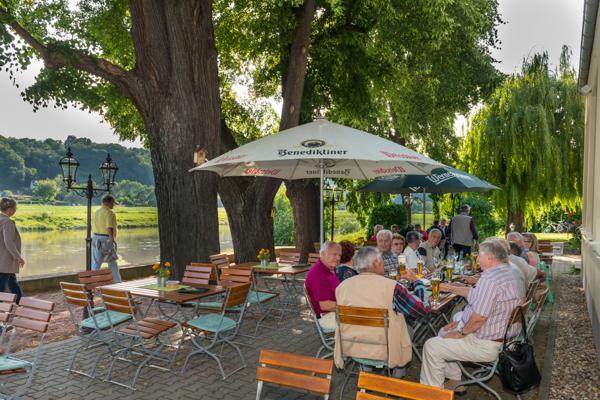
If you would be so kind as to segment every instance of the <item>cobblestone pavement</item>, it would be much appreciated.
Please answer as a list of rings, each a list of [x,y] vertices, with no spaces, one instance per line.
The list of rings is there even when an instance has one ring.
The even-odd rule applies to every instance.
[[[260,337],[253,343],[253,347],[243,346],[242,350],[247,362],[247,367],[223,381],[213,360],[197,356],[193,358],[184,374],[166,372],[151,368],[144,368],[136,386],[138,390],[132,391],[98,379],[93,379],[66,372],[70,357],[78,342],[76,338],[48,345],[42,358],[31,389],[24,397],[28,399],[83,399],[89,400],[134,399],[254,399],[256,395],[255,374],[259,350],[265,348],[314,356],[319,346],[319,341],[313,324],[304,311],[284,320],[278,328],[263,328]],[[317,398],[309,394],[290,390],[280,389],[265,384],[262,399],[312,399]],[[543,356],[546,344],[546,334],[551,307],[547,308],[538,325],[536,340],[536,352],[539,364],[543,363]],[[494,398],[477,387],[471,386],[463,399],[491,399]],[[418,381],[420,362],[414,357],[408,369],[406,380]],[[234,352],[227,349],[224,352],[224,368],[229,371],[239,362]],[[339,371],[335,371],[332,398],[339,399],[339,392],[344,375]],[[356,378],[351,378],[347,387],[344,399],[355,399]],[[80,366],[91,366],[97,350],[89,350],[82,359]],[[126,366],[119,370],[119,377],[132,377],[133,366]],[[189,346],[187,344],[177,358],[177,369],[181,368],[182,363]],[[523,399],[534,399],[537,395],[536,391],[523,396]],[[490,385],[497,389],[500,385],[499,380],[495,377]],[[102,364],[104,368],[101,373],[106,371],[106,359]],[[515,398],[506,393],[504,398]],[[22,357],[27,358],[29,353],[24,353]]]

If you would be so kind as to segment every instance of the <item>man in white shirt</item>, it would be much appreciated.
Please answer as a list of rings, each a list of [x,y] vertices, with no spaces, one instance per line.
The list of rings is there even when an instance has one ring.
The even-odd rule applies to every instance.
[[[406,256],[406,264],[407,268],[417,269],[417,265],[419,258],[417,251],[420,245],[421,241],[419,232],[415,231],[409,231],[406,236],[406,242],[407,244],[403,254]]]

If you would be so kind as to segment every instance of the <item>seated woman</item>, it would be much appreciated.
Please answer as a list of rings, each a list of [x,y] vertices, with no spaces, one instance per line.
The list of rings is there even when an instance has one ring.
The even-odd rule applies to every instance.
[[[404,254],[406,257],[406,264],[407,268],[416,269],[419,258],[417,250],[420,245],[421,241],[421,235],[416,231],[409,231],[406,236],[406,241],[407,245],[404,250]]]
[[[341,241],[340,243],[342,250],[340,261],[340,265],[336,268],[336,272],[339,280],[341,282],[346,279],[358,274],[358,272],[354,269],[352,261],[356,249],[354,244],[349,241]]]
[[[535,267],[540,261],[537,237],[532,233],[523,233],[523,243],[527,251],[527,255],[529,262],[529,264]]]
[[[404,237],[398,233],[393,233],[392,240],[392,252],[396,254],[396,255],[400,255],[403,254],[405,246],[406,246],[406,241]]]

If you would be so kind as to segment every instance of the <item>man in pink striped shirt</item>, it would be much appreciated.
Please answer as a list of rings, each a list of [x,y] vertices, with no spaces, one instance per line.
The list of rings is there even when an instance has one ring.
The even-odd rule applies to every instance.
[[[424,346],[420,381],[424,384],[456,390],[461,381],[461,370],[455,361],[492,362],[498,355],[502,345],[502,340],[512,312],[522,301],[517,281],[507,267],[508,254],[505,246],[498,240],[488,240],[480,245],[478,263],[483,271],[476,287],[470,290],[467,297],[468,303],[463,312],[459,321],[452,322],[444,327],[440,336],[429,339]],[[515,326],[509,333],[509,337],[517,335],[519,326]]]

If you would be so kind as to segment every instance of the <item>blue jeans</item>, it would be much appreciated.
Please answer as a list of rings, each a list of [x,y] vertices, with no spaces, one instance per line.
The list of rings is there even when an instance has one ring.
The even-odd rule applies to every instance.
[[[92,238],[92,261],[91,270],[99,270],[103,262],[103,258],[101,253],[98,249],[98,243],[101,242],[108,242],[110,238],[106,236],[99,236],[94,234]],[[113,281],[117,283],[122,281],[116,260],[107,263],[112,272]]]
[[[12,273],[0,273],[0,290],[5,292],[8,286],[9,292],[16,294],[16,302],[18,303],[22,296],[22,292],[19,286],[16,278],[16,274]]]

